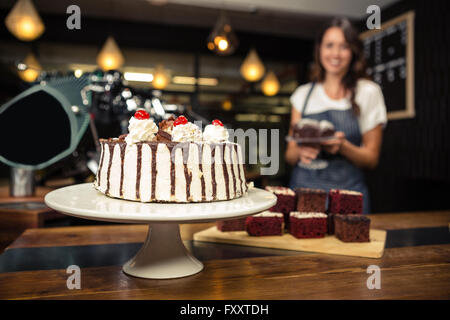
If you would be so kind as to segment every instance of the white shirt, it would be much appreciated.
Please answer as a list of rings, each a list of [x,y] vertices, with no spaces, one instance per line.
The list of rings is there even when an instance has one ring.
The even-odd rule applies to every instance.
[[[364,79],[360,79],[357,83],[355,94],[355,100],[361,110],[358,119],[361,135],[381,124],[385,127],[387,120],[386,108],[383,95],[380,86],[372,81]],[[337,100],[331,99],[326,93],[321,83],[316,83],[308,102],[306,109],[305,115],[319,113],[330,110],[346,110],[351,109],[351,104],[349,98],[344,98]],[[311,87],[311,82],[298,87],[290,97],[290,101],[294,108],[301,112],[307,95]]]

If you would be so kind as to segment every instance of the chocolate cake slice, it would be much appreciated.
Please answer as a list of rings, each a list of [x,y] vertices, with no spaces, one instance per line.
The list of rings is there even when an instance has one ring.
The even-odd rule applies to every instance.
[[[303,212],[318,212],[325,213],[326,207],[327,193],[321,189],[301,188],[296,189],[297,198],[297,202],[296,211]]]
[[[280,186],[266,186],[264,189],[276,195],[277,199],[277,203],[273,207],[268,210],[274,212],[279,212],[283,213],[284,217],[285,227],[288,228],[289,224],[289,216],[290,212],[295,211],[296,205],[296,193],[289,188]]]
[[[332,189],[329,192],[329,205],[328,212],[335,214],[362,214],[363,206],[363,194],[360,192],[350,190]]]
[[[334,218],[335,228],[335,234],[338,239],[344,242],[370,242],[370,219],[365,216],[357,214],[348,214],[346,215],[336,214]]]
[[[307,118],[302,118],[297,124],[293,126],[293,137],[297,139],[300,138],[316,138],[320,137],[320,125],[318,120]]]
[[[284,219],[282,213],[278,213],[267,211],[263,212],[246,218],[246,229],[247,233],[251,236],[265,236],[282,235],[284,227]]]
[[[322,213],[312,212],[290,212],[290,222],[289,233],[298,238],[322,238],[325,236],[327,229],[327,218],[326,214]]]

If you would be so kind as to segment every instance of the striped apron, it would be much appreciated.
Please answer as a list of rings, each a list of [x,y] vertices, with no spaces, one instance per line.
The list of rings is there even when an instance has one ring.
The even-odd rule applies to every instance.
[[[364,181],[364,175],[362,171],[345,158],[339,154],[333,155],[321,151],[317,158],[307,165],[299,162],[293,171],[290,182],[290,189],[301,188],[309,188],[322,189],[328,191],[331,189],[344,189],[358,191],[363,193],[363,213],[370,213],[370,200],[367,186]],[[345,110],[330,110],[314,114],[304,115],[307,107],[309,98],[314,88],[315,84],[313,82],[306,98],[300,113],[302,118],[308,118],[318,120],[327,120],[334,124],[336,131],[341,131],[345,133],[346,139],[355,145],[360,146],[362,139],[357,117],[353,113],[351,109]]]

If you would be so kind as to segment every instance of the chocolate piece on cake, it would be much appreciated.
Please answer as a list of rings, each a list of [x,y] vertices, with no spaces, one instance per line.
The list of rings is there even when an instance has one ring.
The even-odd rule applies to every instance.
[[[277,203],[273,207],[268,210],[274,212],[278,212],[283,213],[284,217],[285,227],[288,228],[289,222],[289,212],[295,211],[296,203],[296,195],[294,191],[289,188],[280,186],[266,186],[264,189],[276,195],[277,199]]]
[[[336,214],[362,214],[363,206],[363,194],[360,192],[348,190],[332,189],[329,192],[329,203],[328,212]]]
[[[330,122],[326,120],[322,120],[319,124],[320,128],[320,137],[329,137],[334,135],[335,133],[335,129],[334,125]]]
[[[159,142],[171,142],[172,140],[172,133],[174,121],[176,120],[174,116],[172,114],[168,119],[164,120],[161,121],[158,125],[159,129],[156,136],[156,140]]]
[[[284,227],[284,219],[282,213],[278,213],[267,211],[263,212],[249,217],[247,217],[245,224],[247,233],[251,236],[261,236],[282,235]]]
[[[316,212],[325,213],[326,207],[327,194],[323,189],[298,188],[296,190],[297,198],[297,202],[296,211],[303,212]]]
[[[293,126],[293,137],[297,139],[298,138],[316,138],[320,137],[320,125],[318,120],[307,118],[302,118],[297,124]]]
[[[234,231],[245,231],[245,225],[246,217],[242,218],[238,218],[238,219],[227,220],[217,221],[216,223],[217,229],[223,232]]]
[[[365,216],[357,214],[348,214],[346,215],[336,214],[334,219],[335,225],[335,234],[338,239],[344,242],[370,242],[370,219]]]
[[[290,224],[289,231],[294,237],[299,238],[323,238],[327,231],[327,215],[323,213],[313,212],[290,212]]]
[[[171,142],[172,140],[172,135],[162,130],[158,130],[156,137],[156,140],[159,142]]]

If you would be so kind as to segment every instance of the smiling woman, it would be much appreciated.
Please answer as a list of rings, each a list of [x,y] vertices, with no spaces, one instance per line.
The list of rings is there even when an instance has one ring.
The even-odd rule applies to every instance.
[[[382,129],[386,122],[386,108],[380,86],[366,78],[363,48],[356,31],[347,19],[333,19],[317,36],[315,48],[315,59],[311,72],[311,82],[297,88],[291,97],[292,108],[291,127],[296,125],[303,117],[320,121],[325,120],[332,123],[336,130],[334,138],[318,144],[298,144],[290,140],[286,153],[286,161],[296,167],[291,178],[290,187],[295,189],[299,187],[330,190],[335,188],[359,191],[364,194],[364,212],[369,213],[369,196],[361,168],[373,168],[377,165],[381,146]],[[292,136],[292,127],[289,134]]]

